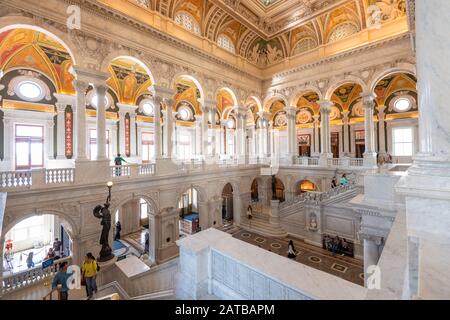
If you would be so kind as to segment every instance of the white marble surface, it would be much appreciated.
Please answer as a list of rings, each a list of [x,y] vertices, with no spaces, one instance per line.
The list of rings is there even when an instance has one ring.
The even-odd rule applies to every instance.
[[[135,256],[131,256],[124,259],[115,263],[118,268],[129,278],[145,272],[151,269],[150,268],[150,267]]]
[[[366,294],[366,289],[350,282],[291,260],[242,241],[228,236],[224,236],[224,233],[215,229],[211,229],[204,231],[205,235],[198,234],[197,239],[190,239],[189,245],[195,248],[205,245],[205,241],[214,240],[209,245],[215,251],[222,255],[234,260],[239,264],[253,270],[267,278],[286,286],[308,297],[315,299],[363,299]],[[182,247],[184,243],[180,243]],[[198,241],[199,243],[193,244]]]

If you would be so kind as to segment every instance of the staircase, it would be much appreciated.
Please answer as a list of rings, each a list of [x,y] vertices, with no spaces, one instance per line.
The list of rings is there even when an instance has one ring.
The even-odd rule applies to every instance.
[[[240,227],[248,231],[254,232],[263,235],[271,237],[283,237],[287,236],[287,232],[280,226],[276,226],[272,225],[269,221],[269,217],[264,215],[255,215],[250,219],[244,218],[241,222]]]
[[[228,233],[232,235],[240,230],[240,228],[233,224],[231,224],[229,225],[223,226],[219,229],[222,231]]]

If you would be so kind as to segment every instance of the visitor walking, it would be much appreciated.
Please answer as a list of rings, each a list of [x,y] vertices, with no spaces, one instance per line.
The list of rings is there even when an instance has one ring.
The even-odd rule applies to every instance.
[[[338,186],[337,182],[337,178],[338,177],[334,176],[331,183],[331,188],[333,188],[333,189],[337,187]]]
[[[55,255],[61,257],[62,255],[61,251],[62,243],[58,238],[55,238],[55,241],[53,243],[53,250],[55,253]]]
[[[31,252],[29,252],[28,256],[26,261],[28,269],[29,268],[34,268],[35,266],[34,261],[33,263],[33,258],[34,254],[32,250]]]
[[[120,234],[122,227],[121,229],[121,225],[120,221],[117,221],[116,226],[116,232],[114,240],[116,240],[114,241],[120,240],[121,236]]]
[[[349,182],[347,178],[345,173],[344,173],[341,178],[340,181],[340,185],[343,186],[348,185]]]
[[[252,218],[252,207],[250,204],[247,209],[247,216],[250,221]]]
[[[294,244],[292,240],[290,240],[288,246],[288,258],[292,259],[296,259],[295,258],[297,254],[295,250]]]
[[[88,299],[92,299],[93,295],[93,294],[97,292],[96,277],[98,270],[99,272],[99,267],[96,261],[94,256],[90,252],[86,254],[86,258],[82,266],[82,274],[85,280],[88,298]]]
[[[65,261],[59,264],[59,270],[55,276],[52,282],[52,289],[57,289],[59,292],[59,299],[62,300],[68,300],[68,295],[69,289],[68,284],[68,280],[72,273],[67,273],[68,264],[67,261]]]

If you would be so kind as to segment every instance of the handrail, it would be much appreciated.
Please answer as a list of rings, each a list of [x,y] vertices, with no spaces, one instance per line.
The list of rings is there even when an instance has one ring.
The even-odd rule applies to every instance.
[[[118,293],[114,293],[100,298],[96,298],[95,300],[120,300],[120,295]]]
[[[58,292],[58,300],[60,300],[61,296],[60,286],[62,285],[58,285],[58,287],[57,288],[53,288],[47,295],[43,297],[43,300],[53,300],[53,294],[54,292]],[[48,298],[50,299],[47,299]]]
[[[70,263],[72,257],[66,257],[54,261],[52,266],[44,269],[40,266],[30,269],[25,270],[18,273],[13,274],[6,276],[2,279],[2,284],[1,289],[3,294],[9,293],[29,286],[42,281],[56,274],[59,270],[59,263],[66,261]]]

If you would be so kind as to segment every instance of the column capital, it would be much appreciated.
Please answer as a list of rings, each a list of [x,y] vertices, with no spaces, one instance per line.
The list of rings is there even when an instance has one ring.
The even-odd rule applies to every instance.
[[[108,89],[106,82],[98,82],[93,84],[95,90],[97,94],[97,95],[104,96],[106,93]]]
[[[328,113],[328,115],[331,111],[331,107],[335,105],[334,104],[332,101],[328,100],[319,100],[321,101],[317,101],[317,105],[318,103],[320,107],[320,112],[323,113]]]
[[[154,97],[159,97],[164,100],[165,99],[171,99],[175,94],[174,90],[170,88],[156,85],[153,85],[148,88]]]
[[[76,79],[72,81],[72,83],[75,89],[78,93],[81,92],[85,93],[85,92],[89,86],[89,82],[84,80]]]
[[[64,113],[67,106],[65,103],[62,103],[58,102],[54,105],[56,106],[56,111],[59,113]]]
[[[208,110],[212,109],[216,109],[216,101],[214,100],[203,100],[203,102],[201,101],[198,102],[202,103],[203,107],[206,111],[207,108]]]
[[[104,84],[110,77],[111,76],[107,73],[101,72],[99,71],[86,68],[84,68],[77,66],[73,66],[73,70],[77,80],[81,80],[90,84]]]
[[[139,106],[126,104],[118,103],[116,104],[119,109],[119,111],[121,111],[126,113],[127,112],[131,114],[135,114],[135,111],[138,107]]]
[[[266,120],[270,120],[271,114],[270,112],[260,111],[261,112],[257,112],[257,115],[261,118]]]
[[[54,97],[57,99],[57,103],[65,104],[66,105],[70,105],[74,106],[76,101],[76,97],[72,95],[70,95],[54,93]]]
[[[295,117],[297,109],[295,106],[287,106],[283,108],[285,109],[284,110],[288,116],[291,115],[293,115]]]
[[[374,107],[375,105],[375,101],[376,97],[374,93],[370,92],[364,92],[360,94],[360,96],[362,99],[364,107]]]

